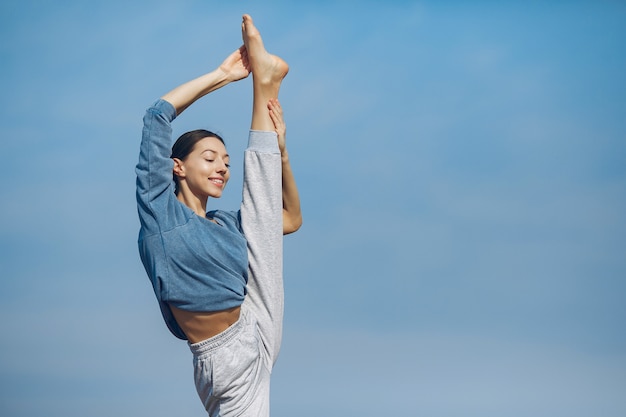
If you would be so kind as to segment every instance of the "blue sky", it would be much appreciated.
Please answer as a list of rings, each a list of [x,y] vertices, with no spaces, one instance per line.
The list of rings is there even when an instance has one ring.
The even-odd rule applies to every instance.
[[[626,412],[626,150],[626,7],[619,2],[359,1],[284,2],[138,1],[48,2],[30,0],[3,2],[0,8],[0,121],[3,185],[0,207],[0,416],[204,416],[192,382],[190,352],[165,328],[135,247],[138,226],[134,197],[134,175],[143,113],[153,100],[174,86],[210,70],[241,43],[239,21],[244,11],[253,15],[269,50],[284,57],[292,67],[280,94],[288,125],[288,146],[301,193],[305,222],[301,231],[285,238],[286,316],[283,349],[273,379],[272,416],[544,416],[624,416]],[[250,118],[251,83],[246,80],[216,92],[185,112],[175,123],[175,135],[194,128],[214,129],[226,137],[234,172],[226,196],[213,207],[237,208],[241,193],[241,163]]]

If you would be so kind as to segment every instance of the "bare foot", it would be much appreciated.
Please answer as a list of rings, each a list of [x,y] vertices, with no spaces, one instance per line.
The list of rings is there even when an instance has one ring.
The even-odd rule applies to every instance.
[[[247,52],[251,70],[254,78],[263,83],[280,83],[287,74],[289,70],[288,64],[279,57],[268,53],[265,49],[260,33],[253,23],[252,19],[249,15],[245,14],[242,21],[242,36]]]

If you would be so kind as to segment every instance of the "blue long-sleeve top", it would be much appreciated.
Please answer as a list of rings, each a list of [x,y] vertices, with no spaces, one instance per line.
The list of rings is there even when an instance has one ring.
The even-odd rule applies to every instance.
[[[136,195],[141,226],[138,242],[141,259],[152,284],[164,319],[169,329],[176,337],[186,340],[186,336],[175,320],[169,306],[174,306],[183,310],[203,312],[224,310],[242,305],[246,293],[246,284],[248,276],[248,264],[247,243],[241,227],[240,211],[212,211],[207,214],[216,220],[217,224],[198,215],[176,198],[173,177],[173,161],[170,157],[172,136],[171,122],[176,118],[176,110],[169,102],[159,99],[145,113],[139,161],[136,167],[137,181]],[[277,144],[259,140],[251,135],[247,149],[259,149],[273,153],[277,153]]]

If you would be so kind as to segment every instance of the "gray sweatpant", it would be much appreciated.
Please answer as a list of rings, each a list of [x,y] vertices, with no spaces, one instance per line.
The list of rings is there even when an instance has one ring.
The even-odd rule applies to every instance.
[[[244,157],[244,181],[241,214],[242,227],[248,243],[249,271],[246,297],[242,305],[240,320],[227,330],[207,340],[190,345],[193,355],[196,389],[210,417],[269,417],[270,374],[279,352],[282,336],[283,310],[282,243],[282,182],[281,159],[275,132],[250,131],[248,147]]]

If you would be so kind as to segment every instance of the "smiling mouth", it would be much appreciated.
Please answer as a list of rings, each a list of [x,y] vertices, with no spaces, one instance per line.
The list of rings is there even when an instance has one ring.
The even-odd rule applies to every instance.
[[[222,187],[224,184],[224,180],[222,179],[211,179],[211,178],[208,180],[218,186]]]

